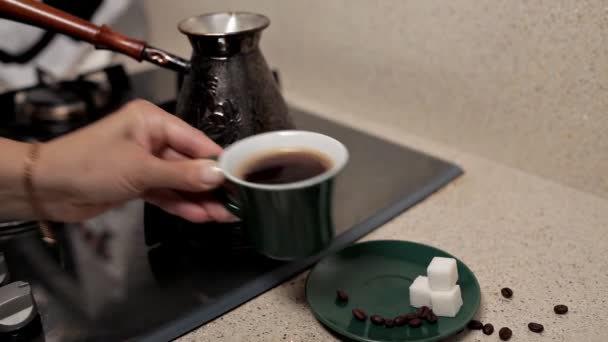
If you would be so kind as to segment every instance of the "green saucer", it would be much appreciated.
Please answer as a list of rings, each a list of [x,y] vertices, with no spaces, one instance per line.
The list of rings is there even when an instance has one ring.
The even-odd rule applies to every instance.
[[[453,257],[447,253],[432,247],[408,241],[384,240],[386,241],[371,241],[352,245],[320,261],[309,274],[306,285],[306,294],[309,305],[316,318],[327,327],[339,334],[358,341],[436,341],[453,335],[465,328],[467,324],[474,316],[479,307],[481,294],[478,282],[471,270],[458,259],[457,263],[460,285],[464,304],[455,318],[440,317],[437,323],[432,325],[425,321],[420,328],[411,328],[407,326],[389,328],[373,325],[369,319],[369,315],[378,314],[389,319],[415,310],[409,303],[409,286],[418,275],[426,275],[426,268],[434,256]],[[362,309],[367,313],[368,318],[365,322],[359,321],[353,317],[352,312],[356,307]],[[337,300],[335,292],[339,289],[346,291],[349,297],[346,304]]]

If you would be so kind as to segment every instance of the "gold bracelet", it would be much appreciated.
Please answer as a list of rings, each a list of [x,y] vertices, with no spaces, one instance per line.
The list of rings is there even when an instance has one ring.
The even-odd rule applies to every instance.
[[[55,242],[55,238],[50,225],[48,222],[44,221],[44,217],[48,217],[36,196],[33,181],[33,169],[35,164],[39,157],[41,143],[35,142],[30,145],[29,151],[26,157],[23,176],[23,182],[26,195],[34,214],[39,221],[39,227],[44,241],[51,244]]]

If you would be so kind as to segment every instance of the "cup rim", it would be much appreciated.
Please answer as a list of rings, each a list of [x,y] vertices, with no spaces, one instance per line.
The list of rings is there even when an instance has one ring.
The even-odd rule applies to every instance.
[[[345,145],[336,139],[327,135],[321,133],[310,131],[293,129],[295,130],[283,130],[267,132],[253,135],[237,141],[229,146],[225,148],[224,152],[218,157],[218,164],[225,178],[238,185],[250,188],[264,190],[273,190],[275,191],[300,189],[310,187],[324,182],[334,177],[343,170],[349,159],[349,152]],[[282,184],[264,184],[249,182],[235,175],[224,167],[232,151],[234,151],[244,144],[267,136],[276,135],[291,135],[294,134],[315,135],[332,142],[338,146],[340,151],[345,157],[338,161],[330,157],[334,163],[331,168],[316,176],[300,181]],[[323,151],[319,151],[325,154]]]

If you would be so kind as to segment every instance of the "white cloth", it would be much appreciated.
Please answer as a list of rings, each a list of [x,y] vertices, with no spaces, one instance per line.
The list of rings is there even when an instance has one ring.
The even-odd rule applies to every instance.
[[[61,79],[75,74],[102,67],[109,64],[112,56],[112,52],[101,50],[96,50],[88,43],[77,42],[58,33],[50,44],[44,49],[29,64],[0,64],[0,88],[10,89],[21,88],[37,84],[35,68],[37,67],[46,71],[55,77]],[[17,53],[29,47],[43,35],[44,31],[34,27],[3,19],[0,19],[0,48],[10,53]],[[111,26],[128,10],[133,0],[104,0],[92,17],[91,21],[98,25],[105,24]],[[138,19],[134,16],[128,19],[133,21],[132,26],[138,25]]]

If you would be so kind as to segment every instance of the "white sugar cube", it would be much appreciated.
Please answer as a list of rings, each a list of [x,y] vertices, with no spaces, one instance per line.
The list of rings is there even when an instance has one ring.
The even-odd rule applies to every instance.
[[[424,276],[418,276],[410,286],[409,291],[410,305],[417,308],[423,306],[431,307],[430,290],[428,278]]]
[[[456,283],[458,279],[458,276],[456,260],[452,258],[438,257],[434,257],[427,268],[427,274],[431,290],[436,291],[446,291],[451,289]]]
[[[460,287],[459,285],[454,285],[450,290],[444,291],[431,291],[430,295],[431,299],[432,309],[434,313],[438,316],[449,317],[454,317],[458,312],[463,304]]]

